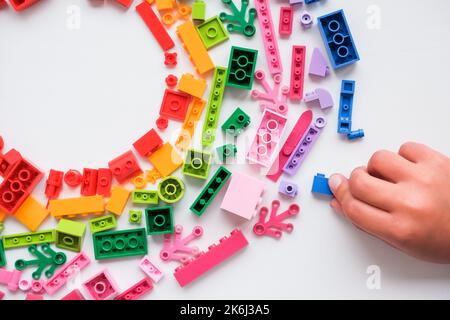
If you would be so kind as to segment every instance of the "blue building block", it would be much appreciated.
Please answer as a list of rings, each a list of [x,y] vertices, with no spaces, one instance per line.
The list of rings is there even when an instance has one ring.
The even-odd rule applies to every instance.
[[[341,134],[349,134],[352,129],[352,116],[353,100],[355,89],[355,81],[347,80],[342,80],[340,98],[339,112],[338,119],[338,125],[337,132]]]
[[[321,194],[319,195],[333,196],[333,194],[330,188],[329,189],[328,180],[330,180],[324,176],[326,175],[319,173],[318,172],[314,178],[313,184],[311,192],[314,193]]]
[[[304,0],[304,2],[306,5],[311,4],[315,2],[319,2],[321,0]]]
[[[350,140],[354,140],[357,139],[362,138],[366,135],[365,134],[363,129],[357,129],[359,130],[352,131],[347,134],[347,138]]]
[[[339,10],[318,18],[318,25],[332,65],[334,69],[337,69],[354,63],[360,60],[356,47],[349,28],[343,10]]]

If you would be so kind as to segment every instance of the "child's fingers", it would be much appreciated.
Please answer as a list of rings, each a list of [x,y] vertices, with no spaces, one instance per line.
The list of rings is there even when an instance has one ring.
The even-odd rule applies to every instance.
[[[388,213],[382,210],[378,209],[355,198],[351,194],[348,180],[343,176],[339,174],[335,174],[330,177],[329,181],[329,185],[337,201],[342,209],[343,214],[354,224],[365,231],[386,241],[391,238],[390,232],[392,223],[392,216]]]
[[[370,159],[367,166],[367,170],[370,174],[375,176],[379,176],[389,181],[394,182],[398,182],[405,179],[411,175],[414,169],[414,164],[406,159],[390,151],[381,150],[374,153]]]
[[[399,150],[399,155],[412,162],[417,163],[425,160],[431,157],[433,157],[437,154],[439,154],[438,152],[434,150],[423,144],[412,142],[407,142],[402,145]]]
[[[393,210],[393,199],[392,195],[395,191],[395,184],[372,176],[368,173],[366,168],[361,167],[354,170],[351,175],[349,181],[349,186],[352,196],[368,204],[389,212]]]

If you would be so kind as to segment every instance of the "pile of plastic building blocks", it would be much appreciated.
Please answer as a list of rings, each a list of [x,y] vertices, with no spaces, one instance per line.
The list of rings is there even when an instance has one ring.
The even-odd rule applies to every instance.
[[[305,93],[306,72],[316,85],[335,70],[356,63],[360,58],[344,10],[339,10],[314,18],[310,12],[321,9],[320,0],[285,0],[277,14],[268,0],[216,0],[224,9],[217,16],[207,9],[211,1],[141,0],[115,0],[126,9],[135,10],[155,45],[161,47],[161,62],[172,71],[176,70],[180,55],[187,55],[194,70],[166,76],[158,118],[145,134],[130,143],[130,148],[109,161],[101,168],[71,168],[63,171],[55,169],[44,172],[17,149],[7,148],[7,141],[0,139],[0,289],[22,292],[27,300],[49,299],[57,293],[63,294],[62,300],[134,300],[151,293],[164,277],[162,265],[170,261],[177,263],[169,280],[176,280],[181,288],[187,286],[199,278],[214,276],[214,268],[230,258],[239,264],[238,254],[249,245],[249,236],[238,228],[232,229],[220,239],[214,239],[206,249],[195,244],[208,230],[201,223],[203,215],[213,214],[210,205],[215,201],[225,213],[238,216],[253,226],[253,242],[264,235],[278,240],[292,231],[301,206],[291,202],[301,195],[302,187],[295,182],[295,176],[325,129],[331,125],[330,113],[322,111],[334,107],[333,95],[340,98],[336,132],[349,140],[363,138],[364,130],[352,128],[352,115],[355,98],[356,81],[343,79],[340,92],[332,93],[320,87]],[[108,261],[95,265],[92,273],[85,270],[96,261],[126,258],[136,259],[136,269],[127,271],[140,274],[141,281],[120,289],[108,269]],[[260,119],[251,119],[242,105],[236,107],[228,119],[221,118],[221,110],[226,91],[231,89],[252,98],[261,111]],[[279,42],[297,33],[314,32],[323,40],[323,49],[302,44],[292,46],[290,67],[282,64]],[[182,199],[193,180],[203,187],[189,207],[196,226],[191,231],[176,223],[176,203]],[[262,41],[264,51],[233,45],[229,54],[228,63],[218,64],[211,58],[210,50],[221,46],[228,41],[254,37]],[[237,154],[243,154],[248,165],[259,167],[265,175],[251,176],[230,168]],[[312,193],[332,198],[326,174],[319,173],[313,177]],[[163,140],[159,134],[168,127],[169,122],[177,122],[182,130],[175,143]],[[279,199],[273,199],[269,208],[260,204],[267,184],[278,183]],[[9,0],[9,5],[17,12],[40,6],[39,0]],[[153,237],[163,237],[158,260],[148,258],[149,244]],[[247,150],[238,149],[237,141],[248,128],[253,128],[255,133]],[[28,231],[17,234],[9,234],[7,219],[17,219]],[[65,285],[78,273],[84,273],[82,287],[71,291]],[[24,258],[10,262],[8,252],[22,248]],[[224,146],[215,142],[219,133],[232,138]],[[65,188],[79,191],[79,196],[68,198],[62,196]],[[42,224],[47,219],[55,219],[54,228],[42,230]],[[199,141],[202,148],[192,148],[194,132],[200,132]],[[39,183],[45,183],[45,194],[37,196],[34,192]],[[119,230],[117,221],[122,218],[127,221],[129,228]],[[89,241],[95,253],[89,257],[85,251]],[[202,128],[196,126],[202,116],[206,117]],[[305,111],[301,113],[298,107],[304,101]],[[290,205],[283,205],[280,199],[291,201]],[[158,242],[153,242],[151,248],[157,250]],[[262,69],[256,69],[258,58]],[[0,300],[6,295],[0,290]],[[46,203],[39,200],[45,196]]]

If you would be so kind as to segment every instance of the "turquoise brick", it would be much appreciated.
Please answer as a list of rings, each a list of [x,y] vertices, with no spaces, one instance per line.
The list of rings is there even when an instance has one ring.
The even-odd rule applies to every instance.
[[[135,256],[142,256],[148,253],[147,237],[146,236],[145,228],[138,229],[135,229],[104,232],[93,234],[94,252],[96,260],[102,260],[120,258]]]
[[[241,134],[242,130],[247,127],[251,122],[250,116],[247,115],[243,110],[238,107],[233,113],[225,122],[222,126],[222,131],[226,134],[233,136],[237,136]]]
[[[230,87],[234,87],[239,89],[250,90],[252,89],[253,82],[255,69],[257,60],[258,52],[257,50],[250,49],[241,47],[233,46],[230,54],[228,68],[227,81],[226,85]]]
[[[146,208],[145,212],[147,227],[147,233],[151,235],[162,234],[170,234],[174,232],[173,210],[172,206],[164,206],[162,207]]]

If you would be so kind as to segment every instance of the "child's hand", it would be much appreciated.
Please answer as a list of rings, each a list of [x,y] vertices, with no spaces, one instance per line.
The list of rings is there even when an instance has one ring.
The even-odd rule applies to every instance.
[[[332,207],[341,213],[359,228],[383,240],[408,254],[425,260],[442,263],[450,263],[450,158],[424,145],[415,143],[407,143],[401,146],[398,154],[387,151],[378,151],[371,158],[367,166],[355,169],[348,180],[340,174],[333,175],[328,182],[335,196],[331,203]]]

